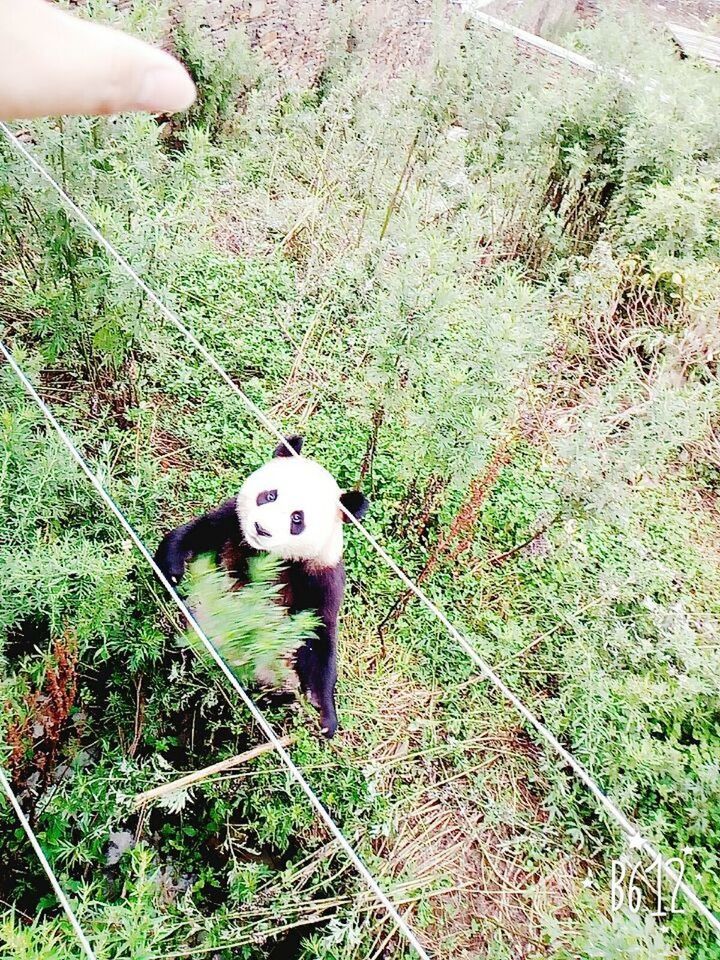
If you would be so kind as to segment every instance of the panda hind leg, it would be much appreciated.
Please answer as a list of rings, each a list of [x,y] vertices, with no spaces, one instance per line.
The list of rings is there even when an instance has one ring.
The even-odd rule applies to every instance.
[[[320,714],[322,734],[329,739],[334,736],[338,725],[334,697],[336,677],[336,671],[333,652],[325,661],[320,660],[315,652],[305,645],[298,650],[296,661],[296,667],[301,689],[311,704]]]

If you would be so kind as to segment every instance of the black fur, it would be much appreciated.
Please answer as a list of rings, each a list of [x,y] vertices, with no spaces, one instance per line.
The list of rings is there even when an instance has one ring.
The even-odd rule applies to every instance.
[[[273,455],[275,457],[289,457],[293,455],[288,449],[290,446],[298,456],[301,452],[304,440],[302,436],[296,435],[285,438],[285,442],[278,445],[275,449]]]
[[[309,608],[317,613],[320,621],[315,636],[299,649],[296,658],[296,669],[302,689],[320,712],[322,728],[329,739],[338,729],[334,694],[337,676],[337,620],[344,593],[345,573],[342,562],[332,568],[316,569],[302,561],[292,561],[283,569],[281,598],[292,614]],[[236,499],[232,498],[215,510],[172,531],[164,537],[155,555],[156,562],[167,578],[178,584],[182,578],[188,561],[198,554],[212,553],[242,585],[247,579],[247,558],[258,554],[243,538],[236,510]]]
[[[337,678],[337,631],[338,617],[344,594],[345,572],[342,562],[331,568],[308,571],[302,562],[291,562],[287,570],[290,598],[289,609],[292,614],[307,609],[315,610],[320,622],[315,634],[296,653],[296,669],[302,690],[320,712],[321,726],[326,737],[333,738],[338,726],[335,702],[335,690]]]
[[[340,496],[340,501],[345,509],[359,521],[363,519],[367,513],[369,508],[369,501],[359,490],[345,492]],[[347,521],[347,517],[343,514],[343,520]]]
[[[167,534],[161,542],[155,555],[155,561],[167,578],[175,584],[179,583],[184,575],[187,562],[195,556],[205,553],[212,553],[219,555],[223,545],[229,541],[242,539],[239,521],[236,510],[236,498],[231,498],[222,504],[219,508],[181,526]]]

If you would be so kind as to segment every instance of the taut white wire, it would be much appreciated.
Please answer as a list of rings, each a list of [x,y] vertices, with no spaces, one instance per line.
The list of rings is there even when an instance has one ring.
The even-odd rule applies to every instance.
[[[480,0],[454,0],[468,16],[497,31],[509,34],[519,40],[535,47],[546,53],[567,61],[592,73],[613,77],[629,88],[634,88],[637,84],[633,77],[624,70],[602,66],[581,54],[551,42],[537,35],[524,30],[505,20],[484,13],[479,7],[486,5]],[[663,103],[671,103],[670,96],[658,92],[656,83],[654,79],[642,86],[643,91],[653,94]]]
[[[24,387],[107,507],[112,512],[149,565],[212,658],[248,709],[268,741],[272,744],[283,762],[331,834],[338,842],[362,878],[422,960],[431,960],[415,935],[344,835],[290,756],[268,722],[220,655],[172,584],[166,577],[141,539],[120,508],[92,470],[67,434],[12,356],[4,342],[0,339],[0,351]]]
[[[627,836],[633,849],[643,850],[652,861],[659,858],[665,873],[720,937],[720,920],[697,895],[692,888],[603,790],[581,762],[570,753],[550,730],[519,698],[504,682],[449,620],[445,614],[399,566],[369,530],[341,505],[346,518],[356,527],[392,571],[445,628],[483,675],[536,731],[545,742],[555,751],[592,793],[601,806]],[[146,282],[104,236],[86,214],[57,182],[48,171],[25,147],[5,124],[0,121],[0,129],[15,150],[22,155],[58,195],[63,203],[76,217],[110,256],[138,286],[171,324],[180,331],[230,388],[240,401],[287,450],[291,456],[298,456],[279,429],[257,405],[234,381],[215,357],[165,304]],[[162,581],[175,600],[177,595],[163,576]],[[215,654],[225,673],[234,678],[220,658]],[[98,482],[84,466],[94,485]],[[144,552],[156,570],[156,566],[143,546]],[[62,428],[55,422],[56,429],[62,433]],[[37,402],[42,402],[33,389]],[[120,512],[113,504],[113,512]],[[74,455],[82,460],[75,450]]]
[[[54,891],[74,930],[80,944],[89,960],[97,960],[96,956],[80,925],[74,912],[37,838],[35,833],[19,803],[10,783],[3,769],[0,766],[0,782],[29,840],[52,886]]]
[[[462,11],[474,19],[501,32],[508,33],[518,39],[536,47],[550,54],[573,63],[591,72],[598,72],[598,67],[596,63],[584,56],[522,29],[506,21],[485,13],[479,8],[485,4],[474,2],[474,0],[457,0]]]

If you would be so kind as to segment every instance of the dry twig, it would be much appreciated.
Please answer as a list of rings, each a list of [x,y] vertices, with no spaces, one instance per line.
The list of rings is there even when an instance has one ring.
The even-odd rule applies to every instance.
[[[141,793],[137,794],[134,802],[137,807],[171,793],[197,784],[217,774],[247,762],[275,749],[272,743],[263,743],[243,753],[219,762],[186,775],[178,779]],[[287,736],[279,739],[280,744],[285,748],[293,742],[293,736]]]

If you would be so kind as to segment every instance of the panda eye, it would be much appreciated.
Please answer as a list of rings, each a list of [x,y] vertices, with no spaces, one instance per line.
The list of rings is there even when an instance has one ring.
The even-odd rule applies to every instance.
[[[267,494],[267,502],[272,502],[276,501],[277,497],[277,495],[276,491],[269,491]]]
[[[270,502],[275,502],[277,499],[277,490],[270,490],[268,491],[264,491],[259,494],[256,499],[256,505],[260,506]]]
[[[291,524],[290,531],[291,535],[299,535],[305,528],[304,517],[304,513],[302,510],[296,511],[291,514]]]
[[[303,518],[301,513],[296,511],[291,515],[291,519],[294,524],[300,524]]]

